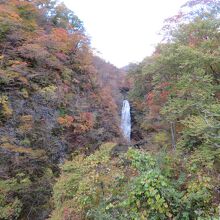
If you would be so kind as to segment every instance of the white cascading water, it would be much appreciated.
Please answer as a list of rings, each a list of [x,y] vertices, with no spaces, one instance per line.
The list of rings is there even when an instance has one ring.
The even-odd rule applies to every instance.
[[[121,123],[121,128],[124,136],[127,141],[130,141],[131,131],[131,120],[130,109],[130,105],[128,101],[124,99],[122,108]]]

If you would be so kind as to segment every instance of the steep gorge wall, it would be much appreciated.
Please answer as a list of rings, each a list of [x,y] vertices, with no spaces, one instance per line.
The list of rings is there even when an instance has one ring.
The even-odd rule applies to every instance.
[[[82,151],[89,154],[99,147],[102,142],[116,139],[120,137],[117,106],[111,93],[109,93],[100,85],[98,71],[92,61],[93,56],[88,40],[81,22],[76,15],[63,5],[55,5],[53,1],[26,1],[12,0],[0,3],[0,49],[1,53],[0,58],[0,169],[0,189],[3,193],[0,200],[1,212],[0,219],[45,219],[51,208],[50,200],[52,186],[59,171],[58,165],[68,155],[76,151]]]

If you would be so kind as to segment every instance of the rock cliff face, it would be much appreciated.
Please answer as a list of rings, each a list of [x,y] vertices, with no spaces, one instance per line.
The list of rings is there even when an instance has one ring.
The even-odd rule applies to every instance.
[[[131,139],[135,141],[139,141],[143,139],[142,129],[140,127],[140,118],[142,118],[143,114],[141,110],[138,110],[133,102],[132,101],[130,102],[131,108],[131,127],[132,125]]]

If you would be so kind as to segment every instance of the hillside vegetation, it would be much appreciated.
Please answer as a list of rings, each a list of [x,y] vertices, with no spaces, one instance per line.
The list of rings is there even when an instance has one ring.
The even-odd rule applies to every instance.
[[[116,102],[109,87],[106,87],[106,83],[101,84],[103,74],[100,70],[102,66],[108,66],[112,84],[116,84],[119,78],[119,69],[99,58],[94,57],[82,23],[78,17],[63,4],[58,4],[53,0],[35,0],[31,1],[7,0],[0,3],[0,91],[0,219],[46,219],[52,206],[49,200],[55,178],[59,173],[58,165],[72,152],[78,150],[90,154],[104,141],[116,140],[120,135],[118,124],[118,111]],[[114,93],[120,99],[119,90],[115,89]]]

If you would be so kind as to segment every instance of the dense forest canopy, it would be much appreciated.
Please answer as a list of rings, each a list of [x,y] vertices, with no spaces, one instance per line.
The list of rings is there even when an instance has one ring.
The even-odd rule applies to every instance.
[[[220,207],[220,89],[220,0],[190,0],[183,5],[178,14],[165,20],[161,32],[163,39],[156,47],[154,53],[138,64],[131,64],[120,70],[113,65],[94,55],[82,21],[61,2],[54,0],[1,0],[0,5],[0,188],[0,219],[7,220],[16,219],[89,220],[168,220],[219,219]],[[132,127],[131,143],[126,142],[121,135],[120,126],[120,109],[123,99],[128,99],[131,105]]]

